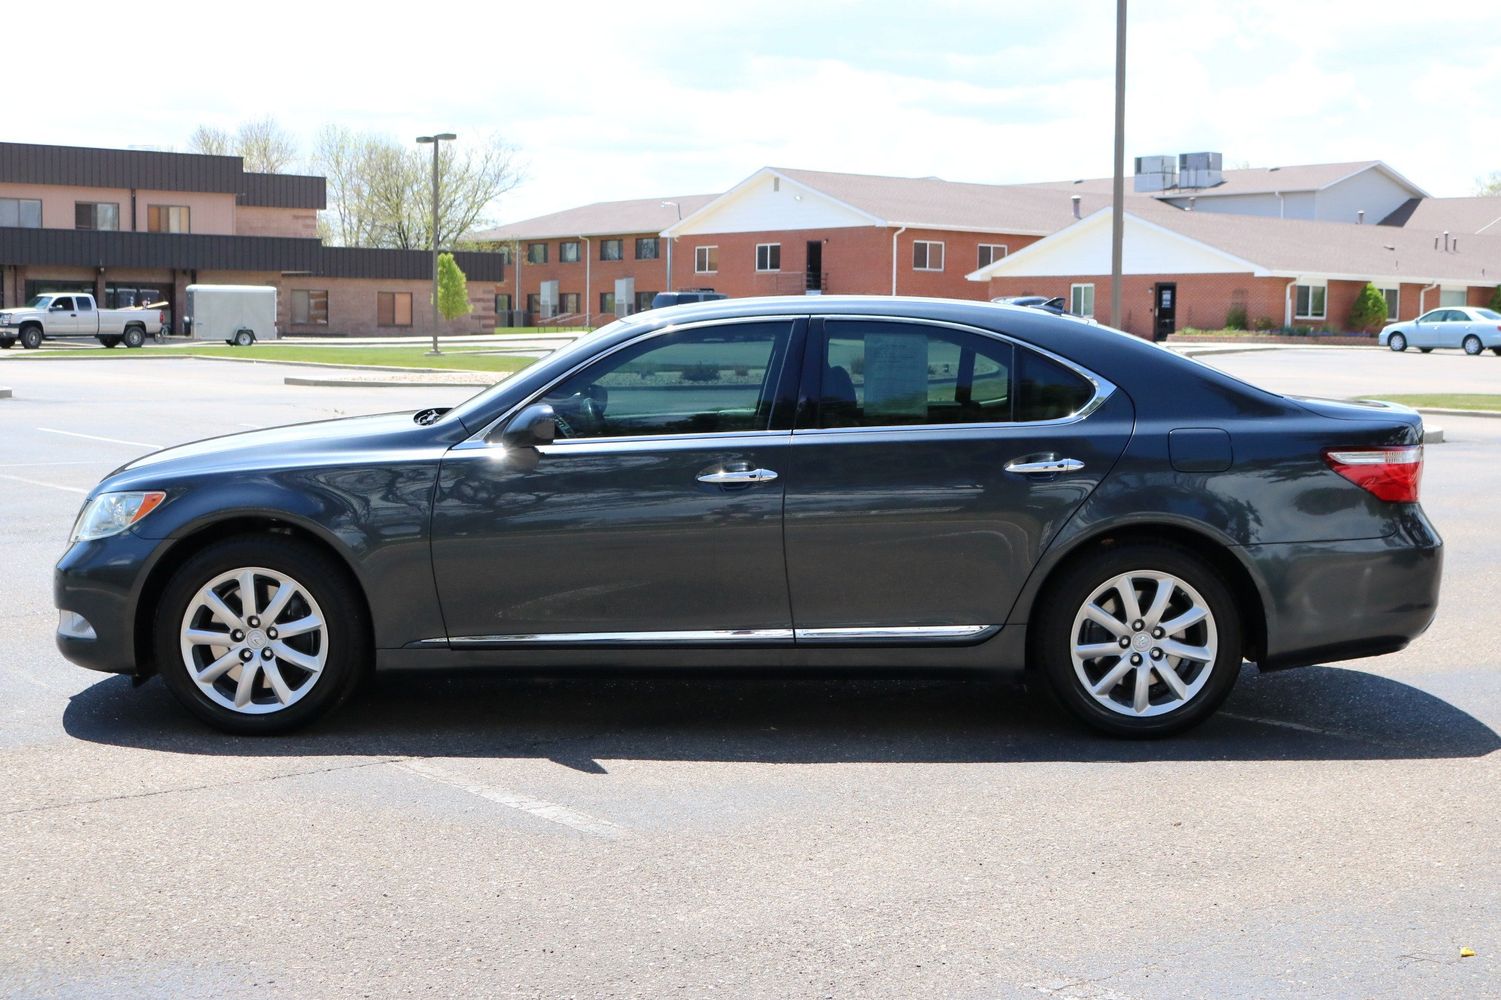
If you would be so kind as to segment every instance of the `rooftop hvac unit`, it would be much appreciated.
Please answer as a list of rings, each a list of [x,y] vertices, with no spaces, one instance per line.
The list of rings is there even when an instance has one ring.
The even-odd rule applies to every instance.
[[[1218,152],[1181,153],[1178,158],[1178,186],[1182,188],[1206,188],[1220,185],[1224,180],[1222,170],[1222,154]]]
[[[1138,192],[1151,192],[1168,190],[1177,186],[1177,166],[1174,157],[1170,155],[1135,157],[1134,190]]]

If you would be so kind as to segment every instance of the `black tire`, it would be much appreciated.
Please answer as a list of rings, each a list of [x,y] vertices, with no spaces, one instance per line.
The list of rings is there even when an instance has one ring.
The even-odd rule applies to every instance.
[[[1096,730],[1121,738],[1158,738],[1179,734],[1203,722],[1218,709],[1234,686],[1242,663],[1242,631],[1236,601],[1228,584],[1212,566],[1188,550],[1165,544],[1136,543],[1104,549],[1066,568],[1043,596],[1034,650],[1049,690],[1068,712]],[[1119,576],[1139,572],[1164,573],[1195,590],[1209,611],[1208,620],[1217,634],[1213,662],[1177,675],[1190,689],[1202,676],[1202,684],[1182,703],[1157,715],[1135,715],[1107,707],[1086,689],[1073,660],[1075,620],[1098,589]],[[1169,704],[1174,700],[1157,667],[1143,655],[1154,698]],[[1128,664],[1124,655],[1109,654],[1080,668],[1088,678],[1092,669],[1103,676],[1091,680],[1102,681],[1114,666]],[[1135,667],[1118,684],[1134,683]],[[1139,631],[1154,649],[1158,640],[1152,640],[1150,631]],[[1128,626],[1129,637],[1134,640],[1138,634]],[[1210,625],[1194,625],[1189,628],[1206,630]],[[1153,596],[1142,592],[1146,602]]]
[[[1394,333],[1389,336],[1388,345],[1391,351],[1398,352],[1402,352],[1406,350],[1408,345],[1405,335],[1398,333]]]
[[[8,350],[12,348],[16,342],[14,337],[6,337],[4,338],[0,338],[0,350]]]
[[[235,335],[233,339],[234,346],[243,347],[251,346],[255,340],[254,334],[248,330],[239,330]]]
[[[1432,348],[1419,348],[1420,353],[1425,354],[1431,353]]]
[[[153,622],[152,646],[158,670],[170,692],[196,717],[222,731],[244,735],[267,735],[296,729],[330,713],[350,697],[371,664],[370,622],[356,583],[344,565],[324,551],[293,539],[272,535],[246,535],[218,541],[189,558],[173,575],[162,592]],[[263,568],[296,581],[321,612],[326,628],[326,657],[321,672],[302,681],[312,686],[286,707],[249,715],[211,699],[191,676],[180,644],[184,618],[200,589],[221,575],[247,567]],[[307,612],[289,605],[277,620]],[[269,694],[270,689],[262,674],[257,686]],[[273,660],[286,671],[287,663]]]
[[[1471,334],[1466,336],[1462,342],[1462,348],[1467,355],[1473,356],[1477,356],[1481,354],[1484,348],[1482,342],[1478,336]]]
[[[28,349],[37,349],[42,345],[43,339],[43,333],[40,327],[34,325],[21,328],[20,339],[23,348]]]
[[[115,348],[120,342],[120,338],[113,336],[106,336],[98,338],[100,345],[107,349]]]
[[[1501,347],[1497,347],[1489,349],[1494,355],[1501,356]]]
[[[144,344],[145,338],[145,333],[143,328],[138,326],[127,327],[123,334],[123,342],[127,348],[139,348]]]

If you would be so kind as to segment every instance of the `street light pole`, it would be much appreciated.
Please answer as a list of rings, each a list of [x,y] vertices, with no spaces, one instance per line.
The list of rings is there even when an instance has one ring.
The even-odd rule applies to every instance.
[[[673,245],[676,237],[668,237],[666,264],[666,291],[673,291],[672,279]],[[662,201],[660,207],[666,207],[671,206],[675,208],[678,222],[682,221],[681,205],[674,201]]]
[[[1118,329],[1122,326],[1122,281],[1123,259],[1125,74],[1126,48],[1126,16],[1127,0],[1117,0],[1115,94],[1114,170],[1112,191],[1111,308],[1111,325]]]
[[[439,319],[438,287],[439,221],[439,149],[441,141],[451,141],[456,139],[456,133],[436,133],[428,136],[420,136],[415,140],[420,144],[431,144],[433,148],[432,189],[432,226],[431,231],[432,251],[432,348],[428,355],[433,356],[441,354],[438,341]]]

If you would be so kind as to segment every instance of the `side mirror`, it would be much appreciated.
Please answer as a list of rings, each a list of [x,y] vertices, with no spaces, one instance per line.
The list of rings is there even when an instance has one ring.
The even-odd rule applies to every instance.
[[[557,422],[553,406],[543,403],[526,407],[501,428],[491,433],[486,440],[488,444],[499,444],[511,450],[524,450],[551,443],[555,439]]]

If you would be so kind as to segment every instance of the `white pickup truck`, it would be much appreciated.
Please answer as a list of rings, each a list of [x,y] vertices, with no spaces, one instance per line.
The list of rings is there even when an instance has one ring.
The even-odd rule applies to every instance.
[[[10,349],[18,339],[27,350],[40,347],[44,340],[65,337],[92,337],[105,347],[112,348],[121,343],[136,349],[162,329],[165,315],[163,311],[135,309],[98,309],[92,295],[84,293],[50,293],[33,297],[24,307],[0,310],[0,349]]]

